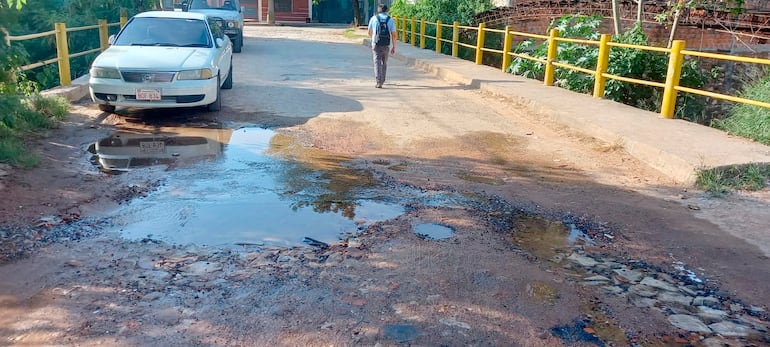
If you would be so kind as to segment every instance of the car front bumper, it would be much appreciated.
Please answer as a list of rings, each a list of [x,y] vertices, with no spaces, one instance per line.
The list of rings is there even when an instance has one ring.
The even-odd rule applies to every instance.
[[[203,106],[208,105],[216,101],[218,92],[217,78],[202,80],[193,80],[175,81],[168,83],[128,83],[121,79],[92,78],[92,76],[89,80],[89,90],[91,98],[96,104],[143,108],[166,108]],[[156,89],[160,91],[161,100],[136,100],[137,89]]]

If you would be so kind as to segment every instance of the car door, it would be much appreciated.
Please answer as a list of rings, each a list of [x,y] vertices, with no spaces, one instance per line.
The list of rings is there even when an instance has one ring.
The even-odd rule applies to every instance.
[[[224,82],[230,70],[232,51],[232,44],[224,31],[219,20],[211,18],[208,18],[208,23],[214,42],[214,46],[213,63],[219,68],[221,79],[220,84]],[[215,45],[218,38],[223,40],[224,44],[220,46]]]

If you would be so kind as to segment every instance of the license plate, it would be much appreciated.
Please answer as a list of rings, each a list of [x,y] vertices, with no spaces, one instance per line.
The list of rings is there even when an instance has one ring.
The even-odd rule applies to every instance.
[[[135,91],[135,95],[137,100],[156,101],[162,100],[161,99],[161,90],[159,89],[143,89],[137,88]]]
[[[139,144],[140,152],[146,154],[150,154],[165,153],[165,142],[161,141],[141,141]]]

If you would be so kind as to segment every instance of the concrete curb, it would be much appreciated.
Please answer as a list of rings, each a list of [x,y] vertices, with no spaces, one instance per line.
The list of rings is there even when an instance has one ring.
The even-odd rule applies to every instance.
[[[700,170],[753,163],[770,163],[770,147],[742,138],[732,136],[716,129],[682,120],[663,119],[658,114],[611,101],[569,91],[561,88],[544,86],[541,82],[503,73],[497,69],[400,43],[394,58],[404,61],[406,65],[425,71],[445,80],[474,87],[499,97],[506,98],[539,116],[544,116],[583,135],[596,138],[608,143],[620,143],[629,154],[682,184],[693,184]],[[370,45],[369,40],[364,40],[364,45]]]
[[[80,100],[89,95],[89,90],[88,85],[89,75],[84,75],[72,81],[72,84],[69,86],[60,86],[40,92],[42,96],[54,96],[63,97],[67,99],[71,102],[75,102]]]

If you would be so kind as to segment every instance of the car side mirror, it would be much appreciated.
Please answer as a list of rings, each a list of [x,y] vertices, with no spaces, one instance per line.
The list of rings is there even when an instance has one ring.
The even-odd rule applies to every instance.
[[[226,44],[225,43],[224,39],[220,38],[216,38],[215,41],[217,48],[222,47]]]
[[[187,1],[183,1],[181,5],[182,12],[183,11],[188,11],[189,7],[189,3]]]
[[[108,37],[108,44],[110,45],[114,44],[116,37],[117,36],[113,34]]]

